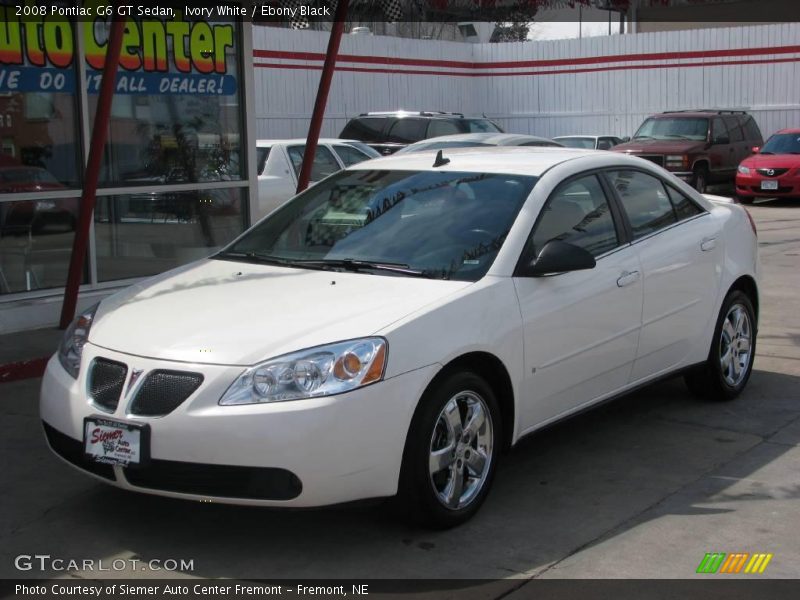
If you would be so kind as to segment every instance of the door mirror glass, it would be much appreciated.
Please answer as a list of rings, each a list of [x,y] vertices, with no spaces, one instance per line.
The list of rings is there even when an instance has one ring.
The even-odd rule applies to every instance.
[[[590,269],[596,266],[595,258],[586,250],[578,246],[559,240],[549,240],[544,246],[535,260],[525,268],[522,274],[526,276],[536,276]]]

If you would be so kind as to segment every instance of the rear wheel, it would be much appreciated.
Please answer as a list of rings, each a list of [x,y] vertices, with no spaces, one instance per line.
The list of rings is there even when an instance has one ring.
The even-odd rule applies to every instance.
[[[469,372],[457,372],[436,383],[425,393],[412,422],[404,454],[397,503],[402,512],[413,520],[424,525],[442,529],[456,526],[470,519],[478,510],[489,492],[495,470],[502,427],[498,405],[492,389],[481,377]]]
[[[752,371],[756,346],[755,314],[750,297],[738,290],[734,290],[728,295],[723,303],[706,363],[685,376],[686,385],[695,395],[718,400],[729,400],[735,398],[746,386]]]

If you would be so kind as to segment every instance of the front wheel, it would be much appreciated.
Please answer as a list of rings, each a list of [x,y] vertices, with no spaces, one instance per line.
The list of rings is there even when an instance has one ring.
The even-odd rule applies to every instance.
[[[397,501],[402,512],[421,524],[441,529],[453,527],[467,521],[477,512],[488,493],[493,479],[500,446],[502,427],[500,412],[494,393],[484,379],[471,372],[457,372],[434,384],[423,396],[412,422],[405,448]]]
[[[691,392],[696,395],[718,400],[730,400],[739,395],[746,385],[752,372],[756,346],[756,325],[755,314],[751,299],[741,291],[735,290],[728,295],[723,303],[706,363],[685,376],[685,381]]]
[[[737,200],[740,204],[749,205],[753,203],[754,199],[754,197],[750,196],[737,196]]]
[[[708,180],[708,171],[707,167],[703,165],[699,165],[693,170],[692,185],[698,193],[704,194],[706,191]]]

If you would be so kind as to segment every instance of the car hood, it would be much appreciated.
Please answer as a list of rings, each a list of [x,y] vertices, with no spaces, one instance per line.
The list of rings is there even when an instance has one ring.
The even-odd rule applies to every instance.
[[[781,154],[771,155],[754,154],[743,160],[742,164],[750,168],[789,168],[800,167],[800,155]]]
[[[90,331],[89,343],[116,351],[152,358],[199,363],[246,365],[289,352],[332,342],[371,335],[395,321],[429,304],[472,285],[466,282],[289,268],[207,259],[174,270],[125,289],[107,298],[100,304]]]
[[[611,151],[637,154],[642,153],[677,154],[702,151],[705,146],[705,142],[700,142],[693,140],[637,140],[617,145],[613,147]]]

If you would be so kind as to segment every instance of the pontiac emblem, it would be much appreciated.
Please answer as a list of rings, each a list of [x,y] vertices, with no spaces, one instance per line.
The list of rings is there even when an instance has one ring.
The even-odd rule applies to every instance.
[[[126,393],[126,396],[129,395],[130,391],[134,388],[135,384],[143,372],[143,369],[132,369],[130,379]]]

